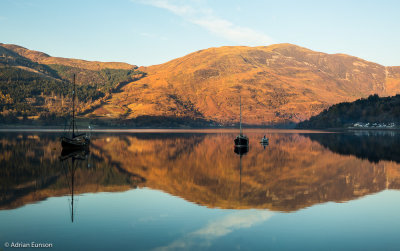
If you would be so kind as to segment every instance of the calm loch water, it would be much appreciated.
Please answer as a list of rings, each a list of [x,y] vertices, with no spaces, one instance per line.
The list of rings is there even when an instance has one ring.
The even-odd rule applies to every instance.
[[[251,142],[249,152],[241,157],[233,151],[233,140],[238,132],[226,130],[187,131],[130,131],[93,133],[89,152],[78,152],[68,155],[62,154],[58,138],[59,132],[1,132],[0,138],[0,250],[15,250],[11,245],[50,245],[52,250],[399,250],[400,243],[400,132],[363,132],[329,133],[275,130],[246,130]],[[257,143],[265,133],[270,139],[270,146],[263,147]]]

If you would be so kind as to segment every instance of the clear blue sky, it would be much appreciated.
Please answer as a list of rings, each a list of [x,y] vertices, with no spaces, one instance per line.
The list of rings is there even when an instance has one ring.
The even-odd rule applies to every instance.
[[[385,65],[400,65],[400,1],[392,0],[338,0],[324,1],[310,0],[306,1],[298,0],[256,0],[252,1],[234,0],[68,0],[0,0],[0,42],[17,44],[28,48],[45,52],[53,56],[69,57],[89,60],[110,61],[120,61],[138,65],[149,65],[162,63],[200,49],[228,45],[267,45],[275,43],[292,43],[314,50],[330,53],[345,53]]]

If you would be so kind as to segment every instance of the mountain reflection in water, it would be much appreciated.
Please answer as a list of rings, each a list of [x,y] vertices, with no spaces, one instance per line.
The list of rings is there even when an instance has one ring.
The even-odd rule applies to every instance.
[[[224,208],[241,209],[258,208],[280,211],[293,211],[319,203],[331,201],[341,202],[350,200],[386,189],[400,189],[400,168],[396,151],[392,146],[399,142],[398,134],[387,137],[372,135],[362,137],[352,134],[268,134],[270,144],[265,148],[258,144],[250,145],[249,151],[243,156],[237,155],[231,143],[235,134],[226,133],[144,134],[126,134],[94,134],[89,155],[90,168],[85,164],[76,168],[74,175],[75,194],[107,191],[112,192],[144,187],[161,190],[189,201],[212,208]],[[40,133],[9,133],[0,135],[0,186],[1,192],[0,209],[14,208],[50,197],[66,195],[71,193],[59,159],[61,151],[59,142],[56,135]],[[248,133],[251,142],[257,142],[265,133]]]
[[[381,160],[385,160],[394,161],[400,164],[400,137],[398,133],[394,131],[355,131],[354,133],[346,134],[339,133],[337,134],[310,134],[306,136],[333,151],[345,155],[353,155],[359,158],[368,159],[369,161],[377,163]]]

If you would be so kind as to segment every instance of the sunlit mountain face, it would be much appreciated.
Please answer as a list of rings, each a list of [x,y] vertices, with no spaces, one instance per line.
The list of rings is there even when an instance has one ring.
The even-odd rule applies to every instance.
[[[127,119],[143,115],[172,116],[180,117],[186,116],[203,118],[227,125],[237,122],[239,118],[238,107],[240,95],[242,98],[244,123],[253,124],[277,124],[287,122],[298,122],[317,114],[333,104],[351,101],[374,94],[389,96],[399,93],[400,67],[387,67],[345,54],[329,54],[315,51],[291,44],[278,44],[274,45],[254,47],[238,46],[228,46],[204,49],[170,61],[163,64],[139,68],[147,73],[146,77],[124,86],[119,93],[114,93],[109,102],[92,111],[98,116],[114,116],[116,107],[125,108]]]
[[[27,49],[16,45],[0,43],[0,96],[3,101],[0,108],[27,114],[28,117],[37,116],[43,113],[63,116],[68,112],[71,105],[70,91],[73,74],[76,75],[78,101],[77,108],[79,115],[88,119],[111,120],[143,126],[143,124],[159,125],[162,119],[164,126],[192,122],[190,126],[216,124],[229,125],[236,124],[239,119],[239,97],[242,97],[244,123],[256,125],[275,125],[302,121],[316,115],[333,104],[352,101],[374,94],[381,96],[392,96],[400,92],[400,66],[385,66],[348,55],[318,52],[292,44],[279,44],[259,47],[229,46],[200,50],[162,64],[139,68],[125,63],[88,61],[77,59],[53,57],[42,52]],[[6,120],[6,124],[14,122]]]
[[[377,141],[374,135],[340,134],[321,134],[277,133],[268,135],[270,144],[264,148],[256,142],[266,133],[260,130],[254,130],[247,134],[251,143],[248,152],[242,156],[235,153],[232,139],[236,134],[232,132],[159,134],[93,134],[90,150],[83,159],[76,159],[74,169],[74,192],[78,194],[87,193],[123,191],[140,187],[146,187],[163,191],[191,202],[211,208],[247,209],[254,208],[281,211],[294,211],[317,204],[331,201],[342,202],[351,200],[387,189],[400,189],[400,167],[395,153],[388,153],[381,158],[366,150],[373,144],[375,151],[385,150],[388,142],[398,143],[399,135],[386,135],[389,141]],[[18,207],[51,197],[71,194],[71,162],[60,160],[61,151],[59,141],[55,135],[39,133],[18,133],[2,134],[0,144],[1,199],[0,204],[2,209]]]

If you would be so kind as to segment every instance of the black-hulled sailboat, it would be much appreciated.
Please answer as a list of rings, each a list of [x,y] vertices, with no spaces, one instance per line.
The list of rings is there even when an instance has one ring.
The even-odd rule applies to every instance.
[[[242,120],[241,103],[241,96],[240,99],[240,131],[239,135],[235,138],[234,143],[235,143],[235,147],[240,148],[248,148],[249,144],[249,140],[248,137],[243,134],[242,129]]]
[[[90,138],[85,134],[79,134],[76,127],[75,114],[75,97],[76,93],[75,74],[73,76],[73,92],[72,105],[72,119],[70,125],[70,132],[72,128],[72,132],[70,137],[64,137],[66,136],[61,137],[61,143],[63,150],[70,151],[77,150],[81,149],[88,148],[90,143]]]

